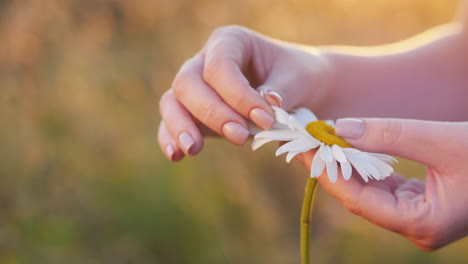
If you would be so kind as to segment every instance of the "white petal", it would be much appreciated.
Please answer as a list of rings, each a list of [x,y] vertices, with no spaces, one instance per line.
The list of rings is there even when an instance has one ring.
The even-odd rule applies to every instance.
[[[394,158],[390,156],[384,154],[376,153],[367,153],[370,155],[378,159],[388,163],[399,163],[397,162],[399,161]]]
[[[297,152],[305,152],[318,146],[315,142],[310,139],[310,138],[303,137],[289,142],[278,148],[275,154],[277,156],[282,154],[286,152],[292,152],[290,151]]]
[[[311,177],[318,177],[322,174],[326,164],[320,157],[321,156],[317,153],[316,152],[312,161],[311,168]]]
[[[343,149],[349,161],[356,170],[358,172],[365,182],[368,182],[368,173],[364,164],[366,162],[362,162],[361,158],[359,157],[359,153],[357,153],[353,151],[348,151],[352,149],[350,148],[345,148],[347,149]]]
[[[374,179],[379,180],[383,179],[388,176],[393,172],[393,168],[390,165],[379,159],[374,157],[368,153],[364,152],[363,152],[359,154],[363,162],[366,167],[366,169],[369,173],[369,176]]]
[[[331,181],[329,182],[335,183],[337,179],[337,162],[334,160],[330,161],[332,162],[327,162],[326,164],[326,168],[329,180]]]
[[[388,164],[381,160],[369,155],[370,154],[366,153],[369,161],[368,160],[369,163],[375,170],[372,175],[376,180],[381,180],[385,178],[393,173],[393,168]]]
[[[280,122],[274,122],[274,123],[271,129],[269,130],[289,130],[288,124],[278,123]]]
[[[286,162],[289,163],[294,157],[300,153],[303,153],[301,152],[289,152],[286,157]]]
[[[263,131],[259,133],[257,133],[254,137],[255,139],[262,138],[268,138],[279,141],[288,141],[296,139],[304,136],[304,134],[299,132],[288,130],[269,130],[267,131]]]
[[[304,126],[298,121],[294,118],[295,117],[290,116],[288,122],[288,127],[292,130],[303,130],[304,128]]]
[[[275,118],[276,122],[282,123],[284,124],[288,124],[289,118],[290,115],[283,109],[278,107],[272,106],[273,109],[275,114]]]
[[[316,121],[317,121],[317,118],[313,112],[306,108],[300,108],[296,110],[292,115],[301,125],[303,127],[304,127],[311,122]]]
[[[319,154],[321,157],[321,159],[328,163],[332,161],[333,159],[333,157],[332,152],[330,147],[326,145],[321,145],[319,149]]]
[[[352,165],[365,181],[368,181],[368,178],[372,178],[378,180],[384,179],[388,176],[393,172],[393,168],[388,164],[384,161],[393,161],[394,159],[389,156],[381,154],[364,152],[351,148],[345,148],[343,149],[349,161]]]
[[[252,150],[254,151],[256,150],[265,144],[276,140],[269,138],[256,138],[258,139],[254,139],[251,146]]]
[[[349,180],[352,174],[352,168],[350,163],[348,162],[340,162],[341,171],[344,179],[347,180]]]
[[[337,145],[333,145],[332,148],[332,152],[334,159],[340,162],[347,162],[347,159],[345,154],[342,149],[342,148]]]

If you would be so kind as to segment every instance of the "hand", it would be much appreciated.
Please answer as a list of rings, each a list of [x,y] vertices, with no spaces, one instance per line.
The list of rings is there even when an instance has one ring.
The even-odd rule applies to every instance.
[[[185,63],[175,77],[172,87],[162,97],[160,103],[161,121],[158,138],[162,150],[171,161],[178,161],[186,155],[195,156],[203,147],[203,136],[219,134],[235,144],[242,145],[248,137],[247,124],[246,120],[250,120],[260,127],[268,130],[273,123],[273,112],[269,104],[258,92],[263,91],[274,91],[281,95],[288,104],[282,107],[289,109],[304,105],[319,105],[325,94],[325,85],[329,70],[326,62],[316,49],[291,44],[271,39],[239,26],[227,26],[216,30],[199,53]]]
[[[468,235],[468,173],[468,122],[458,123],[436,122],[396,119],[343,119],[336,122],[336,133],[346,139],[353,147],[365,151],[389,154],[413,160],[428,165],[425,183],[416,179],[406,179],[396,174],[382,181],[361,182],[360,177],[352,177],[348,182],[341,177],[335,184],[329,182],[325,175],[318,178],[324,189],[338,199],[343,206],[353,213],[363,217],[373,223],[402,235],[424,250],[431,251],[441,247]],[[309,169],[314,153],[304,153],[303,157]]]

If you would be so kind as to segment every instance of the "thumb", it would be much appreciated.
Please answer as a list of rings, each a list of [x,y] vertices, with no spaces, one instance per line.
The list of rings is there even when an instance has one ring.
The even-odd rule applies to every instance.
[[[440,158],[442,154],[445,158],[448,155],[456,157],[461,145],[468,146],[468,140],[463,136],[467,129],[467,123],[435,122],[429,121],[402,119],[381,119],[371,118],[355,119],[348,118],[336,120],[336,134],[349,142],[353,147],[365,151],[390,154],[433,166],[439,165],[448,161]],[[463,145],[461,141],[466,141]]]

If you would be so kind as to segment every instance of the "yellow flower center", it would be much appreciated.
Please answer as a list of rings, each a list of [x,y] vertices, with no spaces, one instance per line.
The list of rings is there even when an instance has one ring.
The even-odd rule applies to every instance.
[[[305,127],[306,131],[310,134],[316,139],[326,144],[331,146],[335,144],[341,147],[346,148],[351,147],[351,145],[339,136],[335,135],[335,131],[334,127],[333,127],[322,120],[318,120],[310,123]]]

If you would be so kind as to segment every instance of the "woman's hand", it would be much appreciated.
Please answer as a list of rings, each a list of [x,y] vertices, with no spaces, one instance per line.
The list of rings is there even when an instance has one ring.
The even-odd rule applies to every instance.
[[[337,121],[336,128],[336,133],[344,138],[356,148],[366,151],[389,154],[413,160],[428,165],[425,183],[416,179],[407,179],[395,174],[382,181],[372,181],[364,184],[359,177],[353,177],[348,181],[343,180],[341,176],[337,183],[330,183],[326,177],[322,176],[318,179],[325,190],[337,198],[339,202],[351,212],[365,218],[371,222],[402,235],[424,250],[430,251],[441,247],[468,235],[468,136],[468,122],[452,123],[397,119],[342,119]],[[303,153],[304,163],[310,168],[313,153]]]
[[[264,129],[269,129],[273,122],[273,112],[270,106],[273,102],[268,102],[258,93],[272,91],[281,95],[287,103],[284,108],[289,109],[304,105],[317,106],[325,96],[326,85],[329,70],[326,62],[316,49],[282,42],[268,38],[252,31],[238,26],[228,26],[217,29],[211,36],[201,51],[183,65],[175,77],[172,87],[162,97],[160,103],[161,120],[158,138],[162,150],[171,161],[178,161],[186,155],[193,156],[201,150],[203,145],[203,136],[218,134],[235,144],[242,145],[248,137],[247,119]]]

